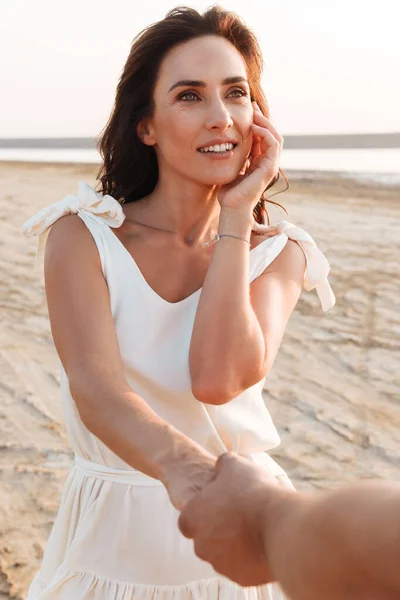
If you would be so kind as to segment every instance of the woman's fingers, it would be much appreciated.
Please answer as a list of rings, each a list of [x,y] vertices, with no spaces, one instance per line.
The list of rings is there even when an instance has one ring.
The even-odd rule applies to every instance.
[[[264,154],[269,158],[276,153],[280,146],[279,142],[277,140],[271,132],[267,129],[263,127],[253,124],[252,127],[253,133],[260,138],[264,142],[266,146]]]
[[[283,144],[283,138],[277,131],[266,117],[260,113],[255,112],[255,116],[254,119],[255,123],[259,125],[268,129],[274,136],[278,142],[278,143]]]
[[[254,119],[257,124],[266,128],[271,132],[280,144],[283,144],[283,138],[275,128],[267,117],[264,116],[256,103],[253,103],[254,111]]]
[[[251,158],[255,158],[261,154],[261,141],[259,136],[255,134],[253,130],[253,138],[251,152]]]
[[[279,142],[270,130],[262,126],[261,126],[254,123],[252,124],[253,132],[261,138],[265,138],[272,139],[275,146],[280,144]]]

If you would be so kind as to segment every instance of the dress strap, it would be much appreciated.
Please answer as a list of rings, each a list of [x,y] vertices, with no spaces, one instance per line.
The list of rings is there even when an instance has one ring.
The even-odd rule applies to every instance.
[[[276,242],[283,249],[285,242],[284,237],[298,242],[304,253],[306,260],[306,270],[304,278],[304,288],[308,291],[315,289],[319,297],[323,311],[327,311],[335,305],[336,300],[333,292],[328,280],[328,276],[330,269],[330,264],[313,239],[308,233],[299,227],[287,221],[280,221],[279,223],[270,226],[260,224],[255,222],[252,230],[263,235],[275,237]],[[256,251],[258,247],[262,248],[263,242],[253,250]],[[263,265],[264,269],[269,265]]]
[[[36,268],[43,257],[45,244],[50,227],[61,217],[70,214],[77,214],[81,211],[85,211],[100,219],[109,226],[115,228],[120,227],[125,219],[121,204],[110,195],[103,195],[95,191],[94,188],[80,180],[78,187],[78,192],[76,196],[71,194],[60,200],[44,208],[27,220],[22,227],[22,233],[27,237],[39,236],[35,262]]]

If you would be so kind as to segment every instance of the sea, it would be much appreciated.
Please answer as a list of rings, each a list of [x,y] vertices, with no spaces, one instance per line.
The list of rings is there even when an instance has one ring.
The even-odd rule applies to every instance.
[[[400,148],[373,149],[369,148],[357,149],[338,149],[284,149],[281,158],[281,166],[284,170],[297,172],[301,177],[301,172],[336,172],[341,175],[363,181],[371,181],[385,185],[400,186]],[[0,161],[24,162],[94,164],[100,164],[100,157],[97,149],[70,148],[0,148]]]

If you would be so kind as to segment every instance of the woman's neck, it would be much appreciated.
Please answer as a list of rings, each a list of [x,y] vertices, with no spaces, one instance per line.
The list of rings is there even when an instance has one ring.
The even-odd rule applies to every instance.
[[[190,245],[194,245],[211,231],[212,233],[217,230],[218,226],[220,211],[217,195],[218,190],[216,186],[207,186],[186,180],[184,181],[168,180],[160,178],[153,192],[143,199],[141,215],[142,222],[170,232],[179,240]]]

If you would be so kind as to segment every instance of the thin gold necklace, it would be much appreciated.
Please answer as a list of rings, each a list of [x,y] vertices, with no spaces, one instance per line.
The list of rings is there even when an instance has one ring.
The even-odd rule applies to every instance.
[[[170,233],[174,233],[173,231],[164,229],[162,228],[151,226],[147,224],[141,223],[137,221],[132,220],[132,222],[145,227],[153,229],[159,231]],[[212,238],[207,242],[202,245],[207,246],[208,246],[219,238],[217,238],[218,233],[216,232]]]

